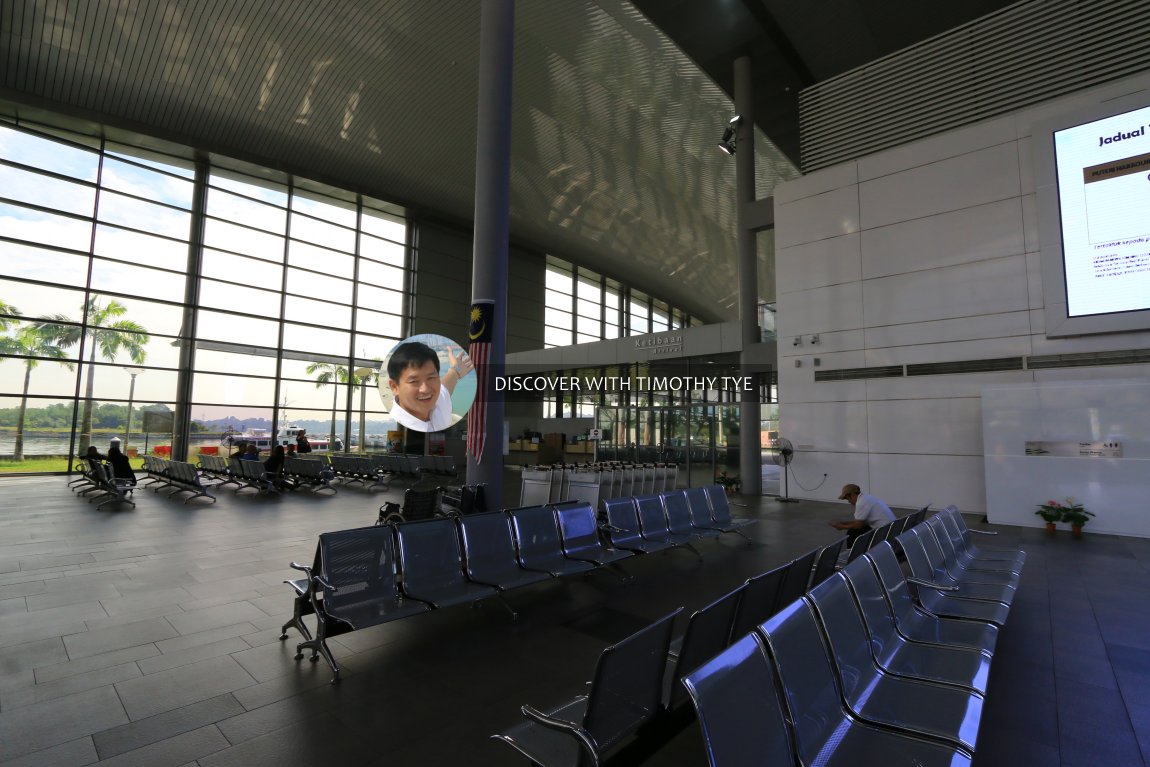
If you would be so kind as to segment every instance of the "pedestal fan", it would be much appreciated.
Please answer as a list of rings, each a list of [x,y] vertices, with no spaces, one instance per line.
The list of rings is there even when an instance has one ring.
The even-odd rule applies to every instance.
[[[788,487],[788,480],[789,464],[792,462],[794,454],[794,448],[789,439],[780,437],[776,439],[772,451],[773,459],[775,464],[781,467],[783,476],[783,493],[776,499],[780,502],[788,503],[791,502],[798,502],[798,499],[789,498]]]

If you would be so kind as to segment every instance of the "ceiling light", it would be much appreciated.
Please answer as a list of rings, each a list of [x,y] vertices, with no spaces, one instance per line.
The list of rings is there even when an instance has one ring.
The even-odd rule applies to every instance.
[[[717,144],[720,150],[729,155],[734,155],[736,151],[735,137],[735,129],[729,125],[724,131],[721,141]]]

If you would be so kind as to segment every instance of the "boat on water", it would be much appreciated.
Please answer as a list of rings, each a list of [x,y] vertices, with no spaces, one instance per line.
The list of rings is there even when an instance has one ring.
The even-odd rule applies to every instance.
[[[246,444],[255,444],[261,452],[269,452],[274,445],[293,446],[297,445],[298,434],[304,430],[298,426],[289,424],[284,426],[273,436],[268,429],[254,428],[240,432],[230,431],[223,434],[220,444],[230,449],[242,442]],[[323,451],[328,449],[329,441],[325,438],[318,438],[308,435],[308,441],[313,450]]]

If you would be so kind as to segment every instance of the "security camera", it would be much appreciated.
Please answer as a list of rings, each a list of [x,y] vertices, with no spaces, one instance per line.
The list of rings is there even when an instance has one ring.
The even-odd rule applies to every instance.
[[[793,341],[793,346],[797,346],[801,345],[802,341],[801,337],[795,337]]]

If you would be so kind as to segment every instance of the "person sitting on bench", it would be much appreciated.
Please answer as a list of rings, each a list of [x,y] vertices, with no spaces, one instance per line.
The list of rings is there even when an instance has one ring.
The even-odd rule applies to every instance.
[[[836,529],[846,531],[848,537],[847,546],[853,544],[854,540],[869,529],[876,529],[896,520],[895,516],[887,504],[875,496],[863,493],[858,485],[852,483],[843,486],[839,499],[848,501],[854,508],[854,519],[846,521],[828,523]]]
[[[135,486],[137,479],[127,456],[122,452],[116,440],[108,449],[107,459],[112,468],[114,477],[121,480],[125,480],[127,484]]]

